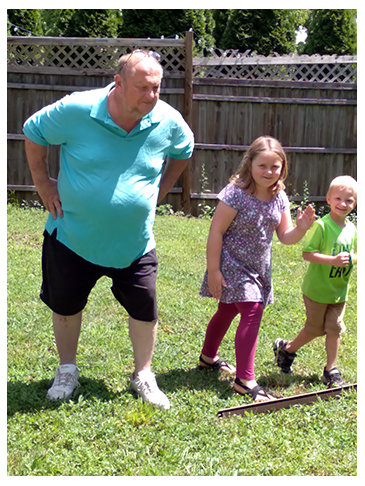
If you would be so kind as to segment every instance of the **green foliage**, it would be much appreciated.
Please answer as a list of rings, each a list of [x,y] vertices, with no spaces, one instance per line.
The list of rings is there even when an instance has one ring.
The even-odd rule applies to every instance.
[[[41,36],[68,37],[108,37],[112,38],[117,36],[118,27],[122,19],[120,10],[114,9],[12,9],[8,10],[8,20],[19,28],[10,27],[10,35],[27,35],[24,29],[28,29],[33,35]]]
[[[161,205],[157,206],[156,210],[156,214],[159,215],[173,215],[174,213],[174,211],[172,205],[168,204],[163,204],[165,205]]]
[[[57,37],[60,36],[60,37],[65,36],[65,32],[68,31],[69,26],[73,16],[75,12],[75,9],[45,9],[42,11],[42,23],[43,31],[45,36]]]
[[[41,23],[41,11],[38,9],[7,9],[7,16],[8,22],[14,25],[8,25],[9,33],[12,36],[41,35],[42,30]]]
[[[196,38],[202,41],[196,44],[196,50],[201,51],[205,48],[208,48],[214,44],[213,34],[214,24],[213,16],[210,10],[200,9],[128,9],[123,11],[123,24],[119,32],[119,37],[130,37],[145,38],[145,37],[158,38],[164,35],[165,38],[177,36],[184,37],[186,31],[193,30]]]
[[[206,199],[203,199],[202,202],[198,203],[198,213],[199,217],[205,217],[212,218],[214,214],[215,210],[215,207],[213,207],[208,204],[207,203]],[[205,169],[205,164],[203,164],[202,167],[201,180],[200,178],[201,186],[201,194],[205,194],[210,192],[209,188],[208,190],[209,182]]]
[[[233,9],[215,9],[213,15],[215,24],[214,29],[214,35],[216,46],[220,48],[223,46],[222,41],[223,34],[226,29],[229,17]]]
[[[117,36],[117,31],[120,18],[119,11],[114,9],[77,9],[71,19],[68,28],[65,32],[64,36],[91,37],[101,37],[112,38]]]
[[[356,10],[348,9],[174,9],[8,9],[7,24],[8,35],[36,35],[74,37],[133,37],[146,38],[173,37],[177,35],[184,37],[186,31],[193,29],[195,42],[194,53],[201,55],[209,55],[211,48],[215,46],[225,49],[238,49],[241,53],[250,50],[266,56],[274,52],[285,54],[290,52],[328,54],[357,54],[357,41]],[[296,46],[296,33],[300,25],[308,29],[307,41]]]
[[[250,9],[235,9],[230,11],[226,27],[221,39],[221,48],[228,49],[236,48],[243,52],[249,49],[263,55],[268,55],[274,52],[281,54],[295,52],[295,41],[296,37],[295,32],[298,26],[299,17],[293,13],[296,11],[285,9],[262,9],[258,10]]]
[[[51,36],[74,37],[107,37],[112,38],[117,36],[118,27],[121,20],[121,16],[120,11],[113,9],[50,9],[42,11],[43,28],[46,35]]]
[[[310,194],[308,186],[308,182],[305,180],[303,184],[303,198],[300,205],[302,210],[304,211],[307,206],[309,202],[309,198]]]
[[[357,28],[356,19],[357,11],[352,9],[313,9],[307,23],[308,36],[304,48],[304,53],[309,54],[320,54],[355,55],[357,51]]]
[[[199,369],[197,364],[208,321],[216,309],[216,302],[198,296],[205,265],[205,249],[210,223],[209,219],[156,216],[155,230],[159,267],[157,287],[159,306],[159,327],[153,365],[159,385],[171,401],[171,410],[163,411],[141,402],[131,390],[128,381],[134,364],[128,332],[127,315],[111,295],[109,279],[101,279],[93,290],[85,310],[78,352],[81,384],[70,401],[51,403],[44,398],[51,383],[58,361],[49,311],[39,298],[42,233],[47,213],[38,209],[8,205],[8,306],[7,343],[8,387],[7,460],[9,476],[351,476],[357,475],[356,391],[336,399],[260,415],[233,416],[228,419],[217,419],[218,410],[243,404],[246,400],[232,391],[233,376]],[[273,277],[276,302],[265,310],[259,336],[255,363],[257,381],[278,398],[324,389],[320,379],[325,357],[324,340],[319,338],[301,349],[295,362],[293,375],[283,376],[273,362],[272,343],[277,337],[292,338],[305,321],[300,286],[305,270],[300,245],[285,247],[275,238],[273,242]],[[340,345],[338,365],[348,383],[355,383],[357,378],[356,361],[356,269],[345,316],[347,329]],[[221,357],[234,364],[234,337],[237,323],[233,322],[220,347]]]

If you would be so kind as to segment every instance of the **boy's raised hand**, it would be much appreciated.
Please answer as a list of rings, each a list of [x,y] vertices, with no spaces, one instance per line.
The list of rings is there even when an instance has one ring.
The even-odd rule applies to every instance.
[[[311,226],[315,220],[316,218],[315,211],[312,205],[308,205],[304,212],[299,207],[298,209],[296,219],[296,226],[302,230],[307,231]]]

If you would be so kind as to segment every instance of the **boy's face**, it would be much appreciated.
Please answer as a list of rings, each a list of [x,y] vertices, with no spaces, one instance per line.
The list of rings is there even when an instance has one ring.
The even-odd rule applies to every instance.
[[[343,221],[347,215],[355,208],[356,204],[356,198],[351,188],[341,187],[343,188],[333,188],[327,196],[327,201],[331,208],[331,215]]]

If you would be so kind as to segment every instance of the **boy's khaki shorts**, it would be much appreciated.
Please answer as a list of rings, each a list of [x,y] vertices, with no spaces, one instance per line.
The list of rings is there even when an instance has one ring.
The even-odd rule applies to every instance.
[[[305,327],[308,332],[316,336],[321,336],[327,334],[327,333],[340,335],[345,332],[346,328],[343,320],[346,304],[345,302],[332,304],[319,303],[312,300],[303,294],[303,298],[306,309],[306,317]]]

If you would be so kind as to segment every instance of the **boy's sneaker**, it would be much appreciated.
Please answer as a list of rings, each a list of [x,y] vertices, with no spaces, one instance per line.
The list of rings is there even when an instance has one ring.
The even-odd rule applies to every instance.
[[[65,365],[61,365],[58,367],[54,381],[51,387],[47,393],[47,398],[52,401],[55,401],[59,399],[66,399],[70,397],[75,389],[79,386],[78,378],[79,376],[79,372],[76,366],[72,364],[67,364]]]
[[[164,409],[169,409],[170,405],[169,401],[166,395],[159,389],[156,381],[155,376],[150,370],[142,370],[137,374],[136,378],[133,378],[133,373],[130,378],[131,387],[136,393],[142,397],[143,401],[148,402]]]
[[[336,368],[333,368],[329,371],[327,371],[325,366],[321,380],[322,382],[328,385],[328,387],[340,387],[344,385],[345,383],[342,379],[340,371]]]
[[[281,371],[288,374],[292,374],[291,366],[294,360],[297,355],[296,353],[290,353],[285,350],[288,341],[284,340],[278,337],[273,344],[273,349],[275,357],[276,364],[281,368]]]

